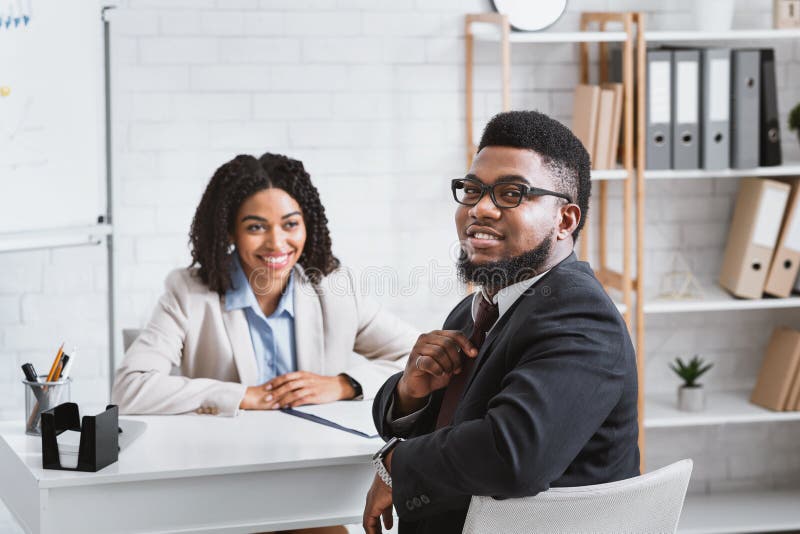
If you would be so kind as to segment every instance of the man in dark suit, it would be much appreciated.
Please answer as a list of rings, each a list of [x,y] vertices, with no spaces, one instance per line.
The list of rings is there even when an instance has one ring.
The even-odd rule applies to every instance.
[[[587,264],[576,260],[573,249],[587,212],[590,189],[590,159],[580,141],[562,124],[538,112],[509,112],[496,115],[486,127],[468,175],[450,183],[457,206],[455,221],[463,252],[458,267],[461,278],[481,288],[458,304],[446,319],[443,329],[419,336],[404,371],[390,378],[376,396],[373,413],[377,429],[388,443],[374,458],[377,474],[367,497],[363,526],[367,533],[380,532],[380,515],[389,529],[393,503],[400,518],[400,533],[437,534],[461,532],[472,494],[507,498],[532,496],[551,487],[591,485],[629,478],[639,474],[636,360],[625,322]]]

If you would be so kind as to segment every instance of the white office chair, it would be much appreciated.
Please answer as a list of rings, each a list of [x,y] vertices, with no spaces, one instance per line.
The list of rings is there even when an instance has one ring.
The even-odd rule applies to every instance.
[[[638,477],[610,483],[580,487],[553,488],[532,497],[501,500],[473,495],[462,534],[541,534],[545,533],[594,534],[612,534],[627,533],[656,534],[676,532],[693,464],[692,460],[686,459]]]

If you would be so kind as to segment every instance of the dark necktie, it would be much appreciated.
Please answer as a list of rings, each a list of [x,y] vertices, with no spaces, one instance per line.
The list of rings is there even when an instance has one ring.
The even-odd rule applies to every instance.
[[[453,375],[446,389],[436,424],[437,429],[450,424],[457,405],[469,377],[476,358],[462,356],[462,368],[459,374]],[[490,303],[482,295],[479,299],[479,303],[470,340],[479,351],[488,331],[497,320],[499,316],[499,310],[496,304]]]

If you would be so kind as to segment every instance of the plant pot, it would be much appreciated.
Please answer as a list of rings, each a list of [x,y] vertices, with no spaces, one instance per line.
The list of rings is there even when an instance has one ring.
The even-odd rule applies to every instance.
[[[701,386],[694,386],[690,387],[686,386],[681,386],[678,390],[678,409],[682,411],[693,412],[699,412],[704,410],[706,398],[704,388]]]
[[[731,29],[734,15],[735,0],[696,0],[694,3],[694,17],[697,30],[704,31],[726,31]]]

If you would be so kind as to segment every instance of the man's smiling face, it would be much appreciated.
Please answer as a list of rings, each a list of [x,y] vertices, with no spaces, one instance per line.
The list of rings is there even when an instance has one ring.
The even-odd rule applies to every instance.
[[[546,260],[550,253],[561,219],[560,208],[565,201],[553,196],[530,196],[523,199],[520,205],[514,208],[501,209],[495,206],[488,193],[474,206],[459,205],[456,211],[455,219],[459,240],[464,244],[465,260],[475,267],[486,266],[521,256],[538,249],[540,257],[544,255]],[[540,155],[532,150],[498,146],[487,146],[477,154],[467,176],[487,185],[505,182],[519,183],[553,191],[555,186],[551,173],[544,164]],[[530,269],[537,269],[543,265],[528,265]]]

